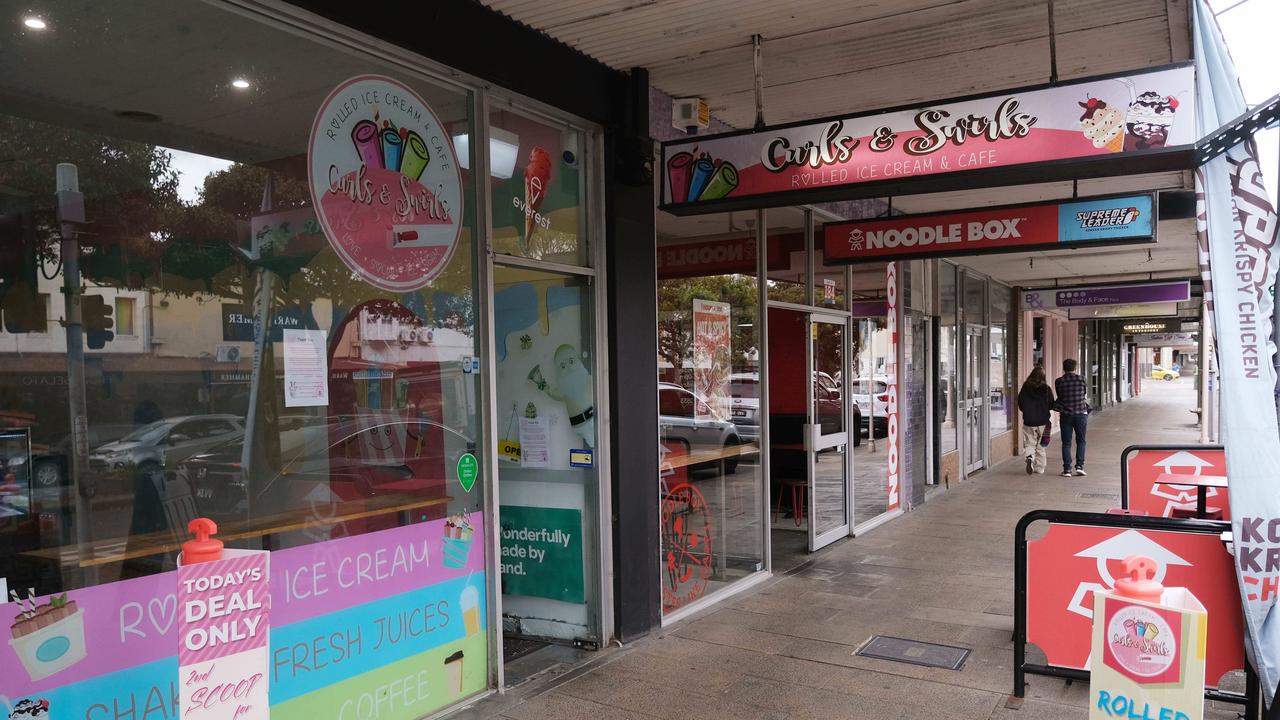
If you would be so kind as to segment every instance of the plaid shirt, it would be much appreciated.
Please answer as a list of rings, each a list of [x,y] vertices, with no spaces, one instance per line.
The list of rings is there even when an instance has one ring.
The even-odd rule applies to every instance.
[[[1087,387],[1083,378],[1077,373],[1069,372],[1056,379],[1055,384],[1058,408],[1062,413],[1072,415],[1088,413],[1090,408],[1087,402]]]

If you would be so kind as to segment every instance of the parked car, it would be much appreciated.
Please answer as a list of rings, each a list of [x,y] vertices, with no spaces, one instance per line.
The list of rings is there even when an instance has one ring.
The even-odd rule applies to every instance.
[[[741,437],[746,441],[757,442],[760,436],[759,405],[760,387],[758,373],[735,373],[730,377],[731,419]],[[824,427],[823,433],[836,432],[839,425],[838,415],[842,392],[839,382],[824,373],[815,373],[815,391],[817,395],[819,417]],[[863,414],[858,406],[854,405],[851,409],[850,427],[863,427]],[[852,443],[856,446],[860,445],[861,438],[859,433],[853,433]]]
[[[451,428],[428,420],[398,420],[362,426],[351,418],[328,418],[324,422],[283,430],[279,436],[280,470],[250,482],[242,468],[243,434],[181,461],[176,470],[190,484],[197,509],[201,514],[221,521],[242,518],[249,512],[264,514],[303,507],[352,502],[384,495],[399,494],[428,498],[446,496],[445,466],[457,462],[457,457],[446,457],[441,435],[448,432],[458,453],[475,451],[474,441]],[[423,515],[428,520],[444,516],[443,506],[428,509]],[[440,433],[422,447],[418,439],[430,432]],[[377,452],[366,450],[366,438],[376,438]],[[359,531],[371,531],[377,527],[361,527]],[[348,523],[347,531],[358,530]]]
[[[659,383],[659,413],[660,433],[663,439],[681,441],[691,453],[705,452],[719,449],[734,450],[743,443],[734,423],[716,416],[714,410],[706,400],[680,385],[669,383]],[[740,458],[736,453],[725,456],[724,465],[726,474],[735,472]],[[713,460],[695,465],[690,469],[704,469],[716,466],[719,461]]]
[[[1166,369],[1160,366],[1153,366],[1151,372],[1151,378],[1168,381],[1172,381],[1180,378],[1180,374],[1178,371],[1171,369]]]
[[[69,434],[43,452],[34,452],[32,460],[34,486],[45,489],[58,487],[66,483],[69,478],[70,457],[72,450],[72,437]],[[95,448],[118,439],[135,429],[133,425],[125,424],[90,424],[87,428],[88,447]]]
[[[192,415],[164,419],[143,426],[119,439],[99,446],[90,453],[90,469],[99,474],[130,473],[135,469],[142,471],[172,468],[192,455],[208,449],[244,432],[243,418],[228,414]]]
[[[860,417],[859,426],[863,432],[870,432],[873,423],[877,437],[888,436],[888,377],[884,375],[877,375],[870,378],[856,378],[851,381],[850,390],[855,406],[859,411]]]

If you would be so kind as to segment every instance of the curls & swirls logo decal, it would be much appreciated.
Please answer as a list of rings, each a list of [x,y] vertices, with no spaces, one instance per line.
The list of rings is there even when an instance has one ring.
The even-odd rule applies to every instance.
[[[316,214],[332,247],[352,271],[374,286],[398,293],[425,287],[446,268],[460,238],[463,204],[461,174],[449,133],[424,99],[403,83],[387,77],[368,75],[351,78],[334,89],[321,105],[313,124],[308,152],[309,184]]]

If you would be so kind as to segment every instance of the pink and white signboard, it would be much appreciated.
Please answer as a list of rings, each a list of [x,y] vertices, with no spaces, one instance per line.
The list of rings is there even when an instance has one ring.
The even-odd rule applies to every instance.
[[[723,206],[739,199],[777,195],[779,203],[794,194],[887,181],[1070,159],[1081,159],[1157,151],[1191,145],[1198,139],[1194,106],[1194,73],[1190,64],[1043,87],[1010,91],[922,106],[671,142],[663,144],[663,206],[673,211],[691,211],[700,206]]]
[[[396,292],[412,291],[427,285],[445,269],[456,248],[462,227],[463,205],[461,174],[448,130],[421,96],[399,81],[384,76],[368,75],[351,78],[332,91],[315,115],[308,151],[309,185],[317,217],[332,247],[351,270],[373,286]]]
[[[180,707],[182,718],[217,720],[267,720],[270,714],[268,697],[270,596],[268,571],[269,553],[238,550],[224,550],[222,559],[178,568],[179,666]]]

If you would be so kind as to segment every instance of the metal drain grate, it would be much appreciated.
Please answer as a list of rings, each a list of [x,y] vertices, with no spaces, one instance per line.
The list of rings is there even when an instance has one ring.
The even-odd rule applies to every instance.
[[[1118,500],[1118,496],[1111,493],[1078,493],[1076,497],[1084,498]]]
[[[966,648],[892,637],[875,635],[857,651],[855,655],[930,667],[937,667],[960,671],[971,650]]]

